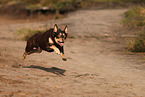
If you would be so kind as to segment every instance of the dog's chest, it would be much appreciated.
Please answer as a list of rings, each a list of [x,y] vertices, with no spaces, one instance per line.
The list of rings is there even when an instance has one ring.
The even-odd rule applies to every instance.
[[[51,38],[50,36],[48,39],[48,41],[51,45],[52,44],[54,43]]]

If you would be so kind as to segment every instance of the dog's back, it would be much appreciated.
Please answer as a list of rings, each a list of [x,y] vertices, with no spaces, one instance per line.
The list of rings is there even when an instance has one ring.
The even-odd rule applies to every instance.
[[[29,38],[29,40],[27,42],[26,50],[27,52],[31,51],[34,47],[36,48],[40,47],[41,49],[46,50],[49,45],[50,45],[48,41],[49,36],[50,37],[54,37],[53,32],[53,28],[49,30],[41,34],[41,33],[36,34]]]

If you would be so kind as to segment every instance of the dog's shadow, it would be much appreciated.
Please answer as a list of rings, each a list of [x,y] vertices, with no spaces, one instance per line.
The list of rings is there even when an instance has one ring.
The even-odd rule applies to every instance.
[[[31,65],[30,66],[26,66],[23,68],[33,68],[43,70],[47,72],[50,72],[57,75],[62,76],[60,75],[66,76],[64,74],[66,70],[55,67],[47,68],[41,66],[37,66]]]

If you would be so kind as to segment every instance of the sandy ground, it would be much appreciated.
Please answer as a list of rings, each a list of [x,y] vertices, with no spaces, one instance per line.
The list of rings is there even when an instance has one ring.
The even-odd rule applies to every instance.
[[[127,9],[114,9],[110,10],[80,10],[76,12],[70,14],[65,18],[57,20],[44,21],[40,22],[33,22],[14,20],[10,20],[1,18],[0,29],[0,97],[64,97],[145,97],[145,65],[143,60],[141,60],[143,54],[134,54],[126,52],[124,49],[125,44],[121,42],[126,39],[118,38],[121,32],[117,32],[120,26],[120,22],[123,18],[123,14]],[[24,51],[26,41],[22,41],[15,38],[15,31],[22,28],[29,27],[38,27],[42,25],[46,25],[52,27],[56,22],[61,28],[67,24],[69,28],[69,34],[75,38],[68,38],[65,44],[65,53],[68,59],[66,62],[61,60],[61,57],[54,53],[43,52],[40,54],[34,54],[27,57],[25,61],[21,60],[21,57]]]

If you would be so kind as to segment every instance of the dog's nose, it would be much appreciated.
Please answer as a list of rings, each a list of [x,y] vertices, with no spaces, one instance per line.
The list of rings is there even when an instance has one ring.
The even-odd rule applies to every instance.
[[[60,40],[63,42],[64,42],[64,39]]]

